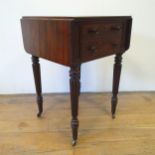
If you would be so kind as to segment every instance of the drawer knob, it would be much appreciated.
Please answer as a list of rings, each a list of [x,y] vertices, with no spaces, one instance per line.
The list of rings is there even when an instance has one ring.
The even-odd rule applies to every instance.
[[[95,29],[89,29],[88,32],[90,34],[99,34],[99,31],[98,30],[94,28]]]
[[[121,26],[113,26],[112,25],[111,30],[116,31],[120,31],[121,30]]]
[[[95,53],[97,49],[96,46],[92,46],[88,49],[93,53]]]

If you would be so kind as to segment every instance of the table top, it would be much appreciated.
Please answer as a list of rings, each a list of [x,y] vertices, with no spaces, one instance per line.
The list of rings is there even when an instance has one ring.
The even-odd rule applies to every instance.
[[[107,20],[117,20],[130,19],[133,17],[129,16],[23,16],[22,19],[35,20],[77,20],[81,21],[86,20],[93,20],[91,19],[100,20],[104,20],[102,19]]]
[[[63,16],[59,17],[35,16],[24,16],[21,20],[23,38],[25,50],[31,55],[47,59],[64,65],[69,66],[73,65],[73,63],[81,63],[89,61],[114,54],[121,53],[125,52],[129,47],[130,43],[130,39],[132,20],[132,16],[91,16],[83,17],[85,16],[77,17],[67,17]]]

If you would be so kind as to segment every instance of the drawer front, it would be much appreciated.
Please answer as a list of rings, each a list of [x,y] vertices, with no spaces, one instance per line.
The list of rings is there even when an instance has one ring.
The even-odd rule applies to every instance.
[[[80,55],[81,59],[83,62],[108,55],[114,54],[115,53],[120,52],[122,40],[123,26],[123,24],[121,23],[111,23],[102,22],[98,23],[85,23],[81,25],[80,26]]]

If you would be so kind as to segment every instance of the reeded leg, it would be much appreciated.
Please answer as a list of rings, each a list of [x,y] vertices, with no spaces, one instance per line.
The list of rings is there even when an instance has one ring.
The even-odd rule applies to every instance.
[[[43,109],[43,102],[42,93],[41,78],[40,69],[39,58],[34,56],[32,56],[32,63],[34,78],[36,90],[37,96],[37,102],[39,111],[37,115],[39,117],[41,116]]]
[[[81,93],[80,91],[81,89],[81,81],[80,83],[81,75],[81,71],[79,66],[79,97]]]
[[[117,103],[117,97],[119,86],[120,77],[121,71],[121,65],[122,67],[121,63],[122,59],[122,54],[117,54],[115,58],[115,61],[113,75],[113,84],[112,95],[111,104],[112,104],[111,108],[112,118],[115,118],[115,114]]]
[[[71,111],[72,117],[71,123],[72,131],[72,135],[73,139],[72,144],[73,146],[77,144],[76,143],[78,135],[78,130],[79,122],[77,117],[78,115],[78,104],[79,98],[80,82],[80,65],[74,65],[76,66],[72,66],[70,70],[70,86],[71,102],[71,109],[72,113]]]

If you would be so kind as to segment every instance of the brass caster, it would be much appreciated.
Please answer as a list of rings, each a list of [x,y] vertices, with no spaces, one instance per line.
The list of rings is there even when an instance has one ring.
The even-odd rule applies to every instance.
[[[42,112],[39,112],[37,115],[37,117],[41,117]]]
[[[112,114],[112,119],[115,119],[116,115],[115,117],[115,114]]]
[[[72,140],[72,146],[75,146],[76,144],[76,140]]]

